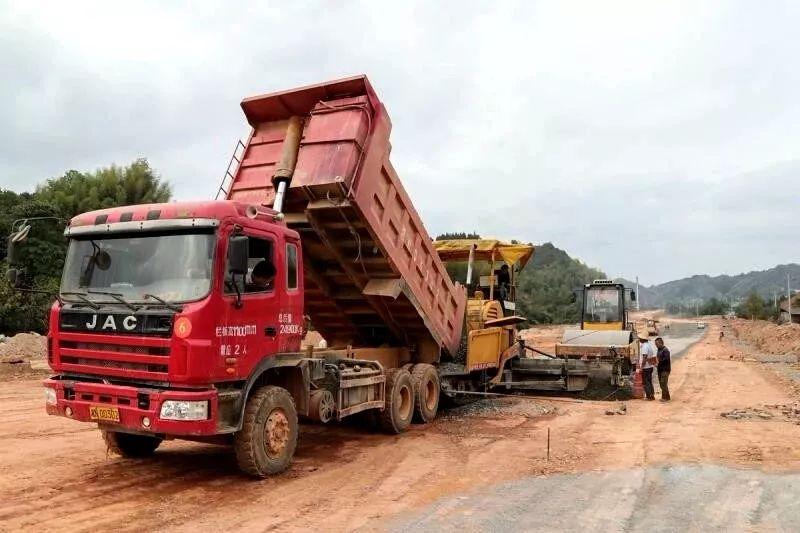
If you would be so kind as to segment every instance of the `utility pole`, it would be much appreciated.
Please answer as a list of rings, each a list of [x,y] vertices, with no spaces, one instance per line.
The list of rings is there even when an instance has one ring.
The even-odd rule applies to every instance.
[[[639,279],[637,275],[636,277],[636,310],[638,311],[640,310],[641,294],[639,290]]]
[[[788,322],[790,324],[793,322],[792,317],[792,306],[790,282],[790,274],[791,273],[787,272],[787,300]]]

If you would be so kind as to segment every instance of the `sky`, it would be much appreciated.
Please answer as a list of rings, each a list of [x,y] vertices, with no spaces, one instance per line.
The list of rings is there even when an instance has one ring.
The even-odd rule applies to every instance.
[[[448,231],[476,231],[482,235],[540,243],[549,241],[610,275],[655,284],[699,273],[732,274],[799,261],[796,242],[800,229],[800,102],[799,98],[800,2],[761,2],[566,2],[243,2],[241,6],[196,2],[0,2],[0,187],[23,192],[69,169],[88,170],[145,157],[173,187],[176,201],[212,198],[237,141],[250,131],[238,104],[244,97],[363,73],[368,75],[393,120],[391,159],[431,236]]]

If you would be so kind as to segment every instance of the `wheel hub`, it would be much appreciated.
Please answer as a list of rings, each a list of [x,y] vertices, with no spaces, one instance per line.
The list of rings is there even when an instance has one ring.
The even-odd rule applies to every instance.
[[[411,391],[406,387],[402,387],[399,392],[399,407],[398,411],[402,419],[407,419],[411,415],[412,403],[412,398]]]
[[[430,379],[426,385],[426,390],[425,403],[428,410],[432,411],[436,406],[436,384]]]
[[[281,454],[288,444],[290,432],[290,426],[288,418],[283,410],[277,409],[270,413],[265,424],[265,437],[264,439],[266,451],[271,455],[275,456]]]

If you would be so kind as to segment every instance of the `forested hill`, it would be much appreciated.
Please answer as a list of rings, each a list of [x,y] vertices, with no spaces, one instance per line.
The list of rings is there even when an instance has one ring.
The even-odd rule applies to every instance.
[[[517,300],[520,314],[534,323],[564,323],[577,322],[579,318],[579,305],[572,302],[572,294],[573,290],[595,279],[602,279],[607,276],[601,271],[588,266],[576,259],[571,257],[563,250],[548,242],[537,246],[533,257],[519,277],[518,284]]]

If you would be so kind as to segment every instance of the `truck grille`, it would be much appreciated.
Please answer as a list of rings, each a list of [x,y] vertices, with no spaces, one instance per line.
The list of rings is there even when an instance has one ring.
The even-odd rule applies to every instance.
[[[169,347],[170,339],[132,337],[116,335],[105,338],[100,335],[89,335],[74,333],[62,333],[59,339],[57,364],[62,371],[93,375],[160,381],[166,381],[168,376],[170,348]]]

